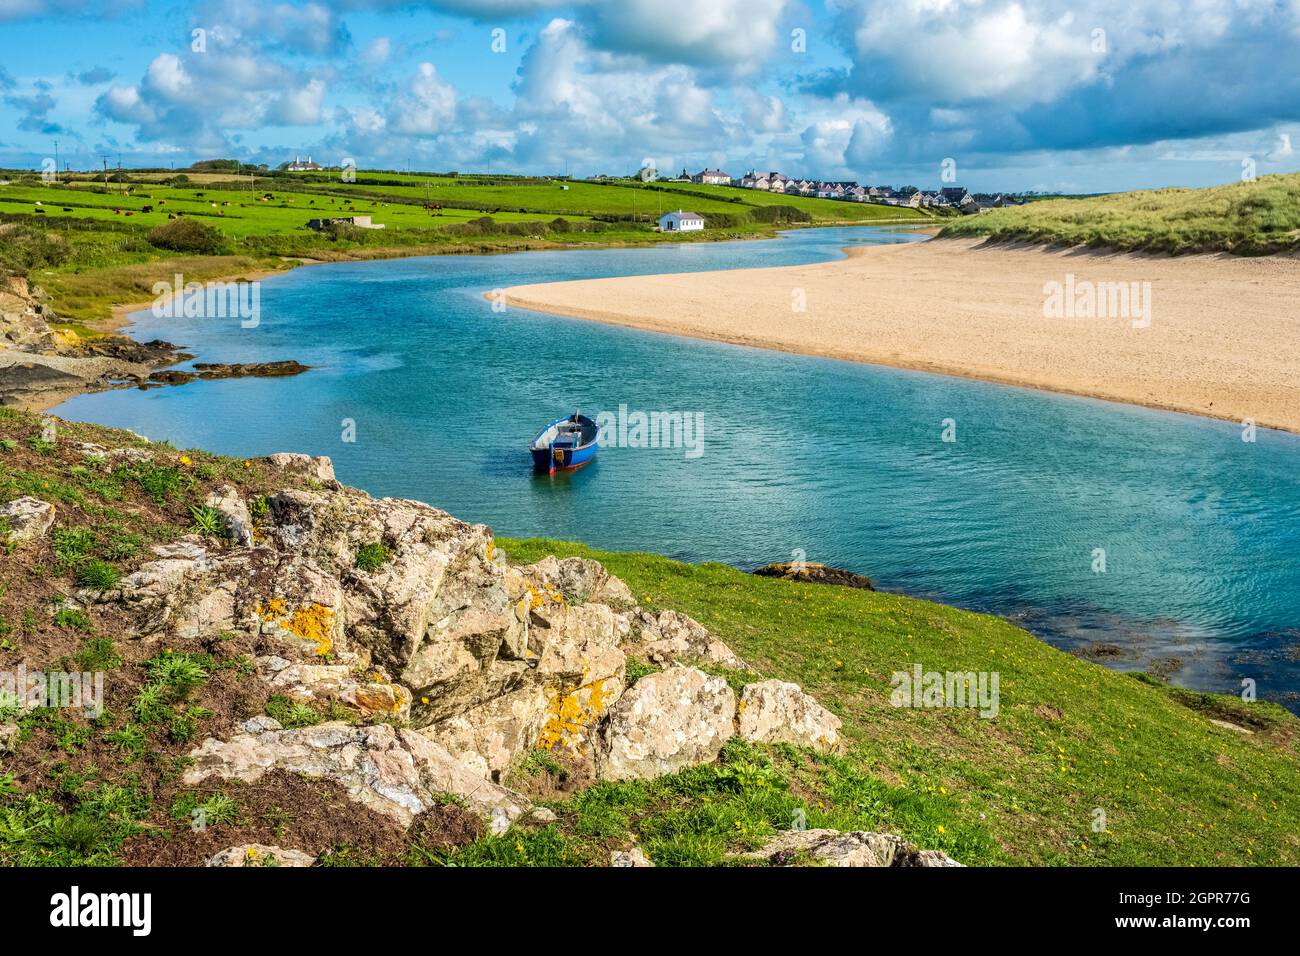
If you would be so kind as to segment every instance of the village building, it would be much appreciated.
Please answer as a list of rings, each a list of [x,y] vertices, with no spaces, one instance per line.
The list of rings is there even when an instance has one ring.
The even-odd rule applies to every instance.
[[[705,169],[690,178],[692,182],[707,185],[730,185],[732,180],[729,174],[719,169]]]
[[[313,162],[309,155],[305,161],[296,156],[294,161],[283,166],[284,170],[289,172],[312,171],[317,171],[323,168],[320,165]]]
[[[679,209],[678,211],[667,213],[659,218],[659,229],[664,232],[678,232],[703,230],[705,226],[705,220],[701,215]]]

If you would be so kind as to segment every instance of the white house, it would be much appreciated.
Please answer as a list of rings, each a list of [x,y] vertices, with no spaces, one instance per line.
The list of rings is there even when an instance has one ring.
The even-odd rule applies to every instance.
[[[675,231],[696,231],[704,229],[705,222],[703,217],[693,212],[680,210],[665,214],[659,218],[659,229],[664,232]]]

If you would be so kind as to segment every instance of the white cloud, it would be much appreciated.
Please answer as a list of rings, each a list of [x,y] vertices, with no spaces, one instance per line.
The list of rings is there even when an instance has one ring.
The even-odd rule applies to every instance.
[[[323,118],[322,105],[326,90],[326,84],[321,79],[311,79],[303,86],[286,92],[276,100],[268,112],[267,120],[275,125],[308,126],[319,124]]]
[[[653,60],[697,65],[756,68],[776,46],[779,20],[787,5],[787,0],[619,0],[594,4],[590,10],[595,44],[614,50],[644,55]]]
[[[1290,158],[1294,153],[1290,135],[1284,132],[1277,135],[1272,145],[1265,154],[1265,159],[1272,163],[1278,163]]]
[[[416,77],[411,81],[407,93],[399,97],[394,103],[388,126],[394,132],[407,135],[428,135],[446,131],[454,121],[456,112],[456,91],[451,85],[440,78],[433,64],[426,62],[419,65]]]

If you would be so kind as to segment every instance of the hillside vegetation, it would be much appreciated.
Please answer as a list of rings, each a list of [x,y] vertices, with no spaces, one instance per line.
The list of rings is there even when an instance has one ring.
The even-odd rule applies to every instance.
[[[1293,865],[1300,860],[1300,721],[1278,705],[1175,689],[1141,674],[1115,672],[1062,652],[1002,619],[901,596],[758,577],[718,564],[689,565],[648,554],[609,553],[555,540],[501,541],[513,560],[530,561],[547,554],[595,558],[623,579],[646,606],[673,607],[691,615],[716,633],[759,672],[797,682],[841,718],[851,747],[841,758],[777,752],[771,759],[794,791],[812,806],[808,825],[892,831],[969,864],[1164,865]],[[926,671],[1000,672],[1001,713],[992,721],[969,709],[911,709],[890,707],[891,675],[920,662]],[[729,843],[723,827],[687,838],[693,813],[673,827],[655,809],[662,795],[629,784],[609,787],[574,801],[577,833],[593,826],[584,819],[596,804],[634,829],[669,831],[696,848]],[[1093,832],[1097,809],[1105,811],[1105,831]]]
[[[690,565],[651,555],[598,552],[570,542],[497,540],[512,562],[523,565],[550,554],[595,557],[626,582],[641,605],[690,613],[744,657],[751,671],[712,670],[736,687],[762,676],[798,682],[842,719],[846,746],[839,754],[732,740],[718,761],[654,779],[592,784],[547,750],[525,753],[506,782],[556,814],[550,824],[519,824],[492,836],[451,798],[404,833],[327,782],[277,772],[252,785],[217,780],[187,787],[180,778],[198,741],[228,737],[247,717],[266,713],[290,728],[361,717],[338,703],[293,704],[250,677],[263,648],[255,638],[232,633],[141,637],[122,604],[80,605],[69,597],[81,586],[110,587],[154,557],[150,548],[194,532],[220,554],[203,501],[218,485],[232,485],[254,505],[283,487],[313,487],[260,461],[234,459],[144,442],[127,432],[62,421],[52,443],[35,415],[0,408],[0,503],[27,494],[55,504],[55,522],[45,539],[11,547],[0,561],[0,669],[104,671],[107,710],[91,719],[76,709],[0,710],[0,722],[17,728],[0,760],[0,864],[53,865],[197,862],[223,848],[252,842],[297,847],[338,863],[493,865],[606,865],[610,848],[637,843],[659,865],[729,865],[801,816],[808,826],[884,831],[975,864],[1296,865],[1300,859],[1300,779],[1296,719],[1276,705],[1180,691],[1139,675],[1120,674],[1057,651],[1005,621],[897,595],[758,577],[718,564]],[[917,663],[935,671],[999,671],[1001,712],[991,721],[968,709],[908,709],[889,706],[890,676]],[[657,669],[644,660],[631,659],[629,681]],[[201,833],[190,826],[198,809],[209,823]],[[85,441],[100,445],[100,458],[88,457]]]
[[[1020,207],[997,209],[949,223],[940,233],[940,237],[989,237],[996,240],[1017,240],[1071,246],[1166,253],[1224,252],[1255,255],[1300,250],[1300,174],[1266,176],[1253,181],[1200,189],[1167,189],[1122,193],[1088,198],[1043,200]]]

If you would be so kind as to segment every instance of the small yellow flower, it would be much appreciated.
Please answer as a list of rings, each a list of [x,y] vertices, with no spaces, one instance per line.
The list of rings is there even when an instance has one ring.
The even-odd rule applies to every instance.
[[[942,825],[938,825],[937,830],[939,834],[941,834],[945,833],[945,827]]]
[[[191,459],[187,456],[182,455],[179,460],[182,465],[186,466],[190,466],[192,463]]]
[[[427,696],[423,696],[422,698],[421,696],[421,703],[426,705],[429,703],[429,699]]]

